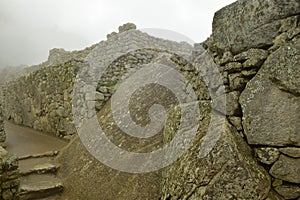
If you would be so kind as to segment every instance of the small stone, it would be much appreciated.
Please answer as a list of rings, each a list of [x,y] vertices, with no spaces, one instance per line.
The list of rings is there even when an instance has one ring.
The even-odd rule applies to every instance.
[[[57,115],[61,117],[67,117],[67,113],[65,109],[65,108],[60,106],[56,111]]]
[[[229,117],[229,120],[232,125],[239,131],[242,131],[243,129],[242,123],[242,119],[239,117]]]
[[[258,70],[252,69],[250,70],[242,70],[242,72],[241,72],[243,76],[248,77],[252,77],[256,75],[257,71]]]
[[[14,170],[18,168],[18,159],[15,155],[11,155],[7,157],[4,159],[4,169],[10,170]]]
[[[104,94],[107,93],[108,93],[108,91],[107,87],[101,87],[97,88],[97,91]]]
[[[274,187],[281,186],[283,183],[283,181],[279,179],[274,179],[272,183],[273,188]]]
[[[115,32],[111,32],[113,33],[107,34],[106,38],[107,36],[107,39],[111,38],[116,35],[118,34]]]
[[[227,63],[225,66],[225,71],[228,71],[229,73],[236,72],[240,72],[242,69],[242,64],[238,62],[229,62],[231,63]]]
[[[0,147],[0,156],[1,158],[5,157],[8,153],[1,145]]]
[[[240,73],[235,73],[233,74],[229,74],[229,85],[231,90],[234,91],[242,91],[245,87],[248,81],[248,80],[243,77]]]
[[[2,196],[3,200],[9,200],[13,199],[13,193],[8,189],[3,191],[2,192]]]
[[[277,193],[278,193],[286,199],[295,199],[299,197],[300,197],[300,187],[295,185],[282,185],[274,188]]]
[[[119,29],[119,33],[121,33],[129,30],[136,29],[137,28],[135,24],[131,23],[127,23],[123,25],[118,28]]]
[[[220,60],[220,65],[223,65],[233,61],[233,56],[231,52],[230,51],[226,51],[223,55],[223,56]]]
[[[213,108],[219,112],[220,112],[227,115],[228,116],[240,116],[241,114],[241,110],[239,104],[239,97],[240,93],[238,91],[234,91],[227,94],[226,95],[226,103],[225,100],[221,95],[221,98],[215,98],[215,100],[213,102]],[[218,89],[217,94],[219,91]],[[227,113],[224,113],[225,112]]]
[[[226,95],[226,115],[231,116],[240,116],[241,114],[241,110],[239,104],[239,99],[240,93],[238,91],[234,91],[229,93]]]
[[[95,98],[97,101],[103,101],[105,98],[104,94],[97,92],[96,91]]]
[[[2,183],[1,187],[3,188],[1,189],[7,189],[15,187],[19,185],[20,185],[20,180],[18,179],[14,179],[16,180],[10,180],[3,183]]]
[[[268,197],[264,200],[284,200],[284,198],[278,194],[278,193],[273,190],[270,191]]]
[[[282,155],[280,155],[279,159],[276,161],[270,170],[270,174],[274,177],[278,179],[279,179],[293,183],[300,183],[300,159],[289,158],[289,157]]]
[[[284,154],[291,157],[296,158],[300,158],[300,148],[292,147],[288,147],[286,148],[280,148],[279,151]]]
[[[268,52],[266,50],[260,49],[248,49],[250,50],[241,53],[235,56],[234,55],[234,60],[237,61],[245,61],[244,63],[246,67],[255,66],[256,66],[258,62],[264,61],[268,56]]]
[[[96,101],[95,103],[95,107],[96,111],[100,111],[104,104],[104,102],[102,101]]]
[[[267,148],[257,148],[254,150],[257,158],[258,158],[259,161],[265,164],[270,165],[277,161],[279,157],[279,153],[280,154],[278,149],[270,147],[265,147]]]

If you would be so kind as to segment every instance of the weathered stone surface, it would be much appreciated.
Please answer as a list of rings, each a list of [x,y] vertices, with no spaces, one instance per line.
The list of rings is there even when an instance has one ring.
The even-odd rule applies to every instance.
[[[288,156],[281,155],[279,158],[279,159],[272,167],[270,171],[270,173],[273,177],[286,181],[293,183],[300,183],[300,159],[296,159],[287,157]]]
[[[233,91],[233,92],[226,94],[226,115],[233,116],[240,116],[241,114],[241,112],[238,100],[239,100],[240,93],[236,91]]]
[[[243,129],[242,125],[242,121],[240,117],[236,117],[232,116],[234,117],[229,117],[230,124],[231,123],[238,131],[242,131]]]
[[[234,56],[233,60],[240,62],[248,62],[253,64],[254,67],[256,62],[265,60],[268,56],[268,51],[261,49],[249,49],[249,50],[242,52]]]
[[[243,63],[243,68],[245,69],[254,68],[256,69],[260,67],[266,59],[268,57],[268,53],[266,50],[258,49],[251,49],[238,55],[234,57],[234,58],[238,60],[242,59],[246,59],[245,60]]]
[[[253,77],[256,75],[257,71],[256,69],[252,69],[250,70],[242,70],[241,74],[247,78],[251,79]]]
[[[298,94],[300,73],[299,68],[300,58],[299,54],[300,50],[300,38],[280,48],[269,56],[262,68],[254,78],[248,83],[246,89],[241,93],[240,102],[243,112],[243,124],[248,141],[251,144],[272,145],[276,146],[293,145],[300,146],[300,98]]]
[[[233,91],[242,91],[245,87],[248,81],[242,74],[238,73],[232,73],[234,74],[229,74],[228,79],[229,77],[229,86],[232,92]]]
[[[223,55],[223,57],[221,59],[219,64],[222,65],[226,64],[233,61],[234,60],[233,57],[232,53],[230,51],[226,51]]]
[[[118,34],[115,32],[111,32],[113,33],[107,34],[107,39],[108,39]]]
[[[255,153],[259,161],[263,163],[268,165],[272,164],[279,158],[279,154],[280,154],[279,150],[275,148],[268,147],[266,148],[257,148],[255,149]]]
[[[277,36],[274,40],[274,44],[270,49],[270,51],[273,51],[282,46],[289,41],[298,35],[299,35],[300,31],[299,22],[299,14],[298,16],[294,16],[287,18],[283,20],[283,23],[280,29],[280,35]]]
[[[276,192],[282,196],[286,199],[295,199],[299,197],[300,197],[300,188],[299,186],[291,185],[281,185],[283,186],[279,186],[274,188]]]
[[[216,47],[223,49],[230,49],[235,54],[251,48],[257,48],[269,46],[273,43],[273,39],[277,36],[283,19],[293,15],[300,14],[300,2],[297,0],[292,0],[283,2],[279,0],[272,0],[268,1],[262,0],[256,0],[252,1],[244,0],[239,0],[234,3],[218,11],[214,16],[212,40]]]
[[[188,152],[183,155],[179,160],[171,166],[165,169],[163,175],[163,199],[221,199],[265,199],[268,195],[270,188],[270,178],[266,171],[254,161],[249,148],[233,127],[227,124],[219,124],[213,125],[213,130],[221,133],[220,139],[209,154],[205,157],[201,157],[202,153],[200,149],[201,141],[207,130],[209,122],[209,111],[202,114],[207,117],[200,122],[201,129],[196,137],[195,142]]]
[[[283,180],[279,179],[275,179],[277,178],[273,179],[272,184],[273,187],[275,187],[283,185]]]
[[[8,154],[6,150],[2,147],[0,145],[0,199],[9,200],[14,200],[19,199],[18,197],[20,182],[19,176],[20,178],[20,176],[18,168],[18,161],[16,156]]]
[[[65,189],[62,198],[79,199],[95,199],[120,200],[143,199],[149,200],[158,199],[161,195],[161,171],[141,174],[133,174],[117,171],[103,164],[97,160],[86,150],[85,146],[81,142],[77,135],[60,155],[61,164],[60,173]],[[105,129],[111,133],[110,139],[112,139],[119,144],[126,143],[126,136],[124,140],[124,134],[119,130],[112,119],[112,115],[109,111],[109,106],[106,105],[100,112],[99,116],[103,122]],[[130,142],[131,146],[125,144],[122,148],[128,148],[128,151],[138,150],[138,143]],[[149,147],[155,148],[156,143],[155,143]],[[140,145],[143,147],[146,145]]]
[[[121,33],[129,30],[136,29],[137,28],[135,24],[131,23],[127,23],[123,25],[118,28],[119,29],[119,33]]]
[[[277,193],[275,191],[271,190],[267,198],[265,199],[268,200],[284,200],[284,198]]]
[[[291,147],[287,147],[285,148],[280,148],[279,151],[284,154],[288,156],[296,158],[300,158],[300,148]]]
[[[242,64],[238,62],[229,62],[231,63],[227,63],[225,66],[225,71],[227,71],[231,73],[234,72],[238,72],[242,70]]]
[[[300,37],[293,39],[293,41],[285,45],[281,48],[275,52],[273,54],[271,59],[269,59],[267,65],[270,69],[269,74],[271,80],[282,90],[293,94],[300,97],[300,72],[299,68],[300,64]]]

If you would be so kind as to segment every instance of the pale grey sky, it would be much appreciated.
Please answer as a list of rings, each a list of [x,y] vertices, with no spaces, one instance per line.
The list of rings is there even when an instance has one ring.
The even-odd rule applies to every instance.
[[[63,48],[67,50],[71,50],[82,49],[106,38],[106,34],[117,30],[118,26],[128,22],[132,22],[136,24],[138,29],[151,28],[166,29],[180,33],[196,42],[202,42],[211,34],[211,26],[214,13],[221,8],[235,1],[233,0],[212,0],[210,1],[198,0],[104,0],[0,0],[0,67],[11,65],[16,65],[25,64],[30,65],[40,63],[48,58],[48,51],[52,48]]]

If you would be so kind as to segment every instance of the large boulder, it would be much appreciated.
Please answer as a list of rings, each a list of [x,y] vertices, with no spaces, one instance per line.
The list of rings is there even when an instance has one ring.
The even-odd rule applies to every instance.
[[[243,112],[243,124],[245,133],[249,144],[279,146],[291,145],[300,146],[300,99],[299,95],[300,81],[300,73],[299,69],[300,59],[300,38],[296,38],[291,42],[286,44],[270,55],[260,71],[258,73],[248,84],[246,88],[241,95],[240,101]]]
[[[235,199],[266,199],[270,190],[270,177],[266,171],[259,165],[252,156],[251,150],[242,138],[232,126],[228,123],[223,121],[221,116],[212,117],[217,121],[210,121],[211,112],[210,111],[210,104],[202,102],[200,107],[201,113],[204,117],[201,121],[199,131],[190,150],[183,155],[184,156],[171,166],[165,169],[163,175],[163,199],[216,199],[220,200]],[[219,135],[219,139],[210,151],[210,145],[205,145],[204,139],[207,134],[210,126],[214,134]],[[210,152],[204,157],[203,152]]]
[[[294,183],[300,183],[300,159],[296,159],[281,155],[279,159],[272,167],[270,171],[270,173],[273,177],[286,181]]]
[[[230,50],[236,54],[248,49],[272,46],[274,38],[278,35],[278,31],[284,19],[295,15],[300,14],[300,4],[299,0],[290,0],[286,1],[278,0],[239,0],[234,3],[218,11],[214,16],[212,40],[217,48]]]

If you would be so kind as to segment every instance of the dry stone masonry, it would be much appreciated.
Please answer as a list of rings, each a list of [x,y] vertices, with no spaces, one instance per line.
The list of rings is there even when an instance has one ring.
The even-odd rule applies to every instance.
[[[0,170],[1,174],[0,181],[0,191],[1,196],[0,198],[4,200],[15,200],[19,199],[19,197],[20,177],[18,167],[18,160],[16,156],[10,155],[8,153],[3,147],[0,147],[0,162],[1,166]]]
[[[114,32],[107,35],[107,39],[82,51],[68,52],[61,49],[52,49],[48,60],[29,74],[5,85],[4,117],[8,120],[63,137],[75,136],[71,143],[59,155],[62,165],[58,173],[64,182],[65,190],[63,197],[74,199],[92,199],[96,197],[102,199],[160,199],[164,200],[195,199],[216,199],[220,200],[237,199],[269,200],[300,199],[300,0],[281,1],[277,0],[239,0],[234,3],[218,11],[215,15],[213,25],[213,32],[210,38],[202,44],[195,44],[194,48],[185,43],[178,43],[152,37],[137,30],[134,24],[129,23],[119,27],[119,33]],[[141,96],[137,102],[133,102],[137,110],[132,115],[141,125],[149,122],[146,108],[157,102],[165,106],[170,106],[165,126],[158,136],[151,139],[151,143],[125,136],[113,120],[110,105],[110,99],[117,90],[120,84],[134,73],[143,65],[155,63],[171,65],[187,78],[195,91],[200,111],[199,128],[193,143],[187,152],[173,164],[159,171],[145,174],[129,174],[114,170],[99,162],[89,154],[77,136],[74,124],[75,120],[72,111],[72,104],[90,106],[90,102],[94,103],[99,122],[108,131],[108,135],[114,143],[129,151],[141,152],[157,149],[171,141],[179,125],[180,110],[176,99],[169,104],[163,98],[170,100],[175,96],[159,87],[149,87],[149,93],[135,93]],[[82,90],[78,90],[84,102],[74,98],[73,88],[77,72],[86,67],[85,57],[91,56],[97,61],[107,62],[114,58],[98,82],[95,98],[82,92],[87,90],[82,84]],[[223,88],[221,84],[215,86],[209,91],[198,71],[206,58],[212,58],[221,75],[226,95],[226,110],[222,109],[220,101],[213,102],[210,94],[220,94]],[[209,130],[218,133],[220,137],[211,151],[203,144]],[[76,116],[86,116],[85,110],[79,110]],[[211,115],[215,115],[217,120],[211,127]],[[208,155],[202,156],[203,149],[209,151]],[[135,50],[124,54],[129,47]],[[15,190],[10,189],[12,197]]]
[[[81,63],[80,61],[72,60],[63,64],[59,64],[36,71],[27,76],[19,78],[17,81],[9,82],[6,86],[7,92],[5,98],[5,115],[6,119],[12,120],[14,123],[27,126],[45,132],[54,134],[57,136],[66,136],[67,134],[71,135],[75,133],[76,131],[73,125],[73,119],[71,111],[72,106],[71,99],[72,89],[77,70]]]
[[[270,193],[268,199],[275,199],[274,195],[279,199],[297,199],[300,195],[299,190],[300,160],[296,155],[300,148],[300,114],[300,100],[299,96],[300,80],[300,1],[295,1],[247,1],[240,0],[222,9],[216,13],[213,25],[213,35],[204,43],[219,65],[224,77],[228,95],[227,100],[229,107],[236,108],[236,112],[227,112],[228,121],[241,132],[252,149],[256,158],[269,174],[272,181],[271,185],[274,192]]]

